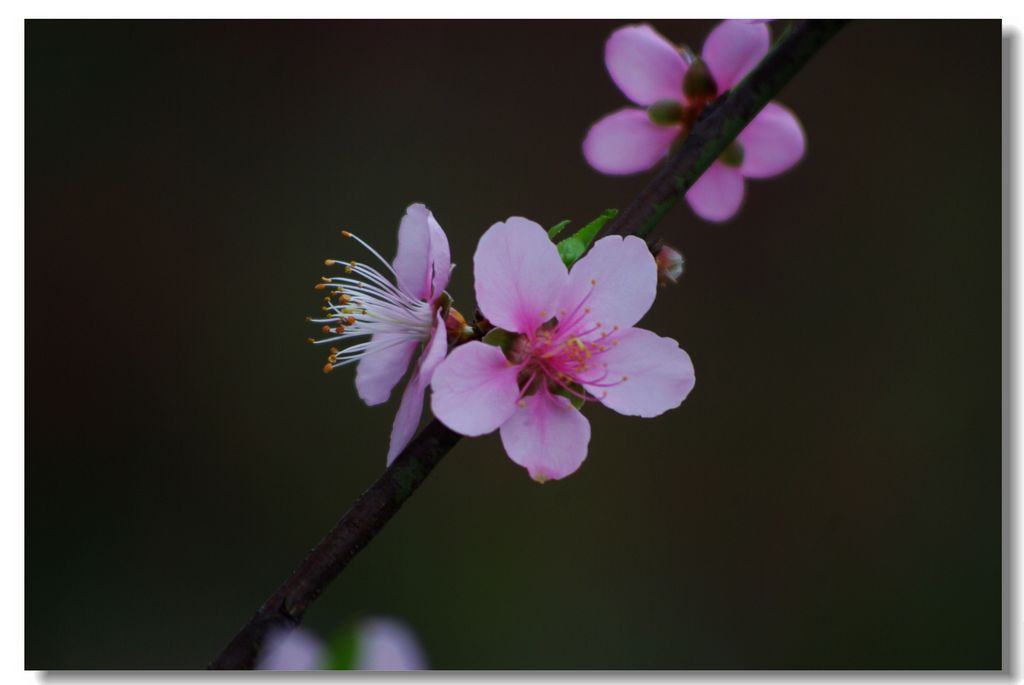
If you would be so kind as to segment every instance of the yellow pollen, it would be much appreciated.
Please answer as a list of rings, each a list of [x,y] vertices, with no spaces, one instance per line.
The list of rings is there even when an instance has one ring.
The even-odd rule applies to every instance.
[[[323,283],[316,283],[314,287],[315,290],[321,290],[325,289],[326,285]]]
[[[345,320],[346,325],[351,326],[355,324],[356,320],[354,317],[350,316]],[[365,311],[364,309],[364,313],[365,315]]]
[[[352,237],[352,235],[349,231],[345,230],[342,230],[341,233],[343,237],[350,238]]]
[[[323,373],[328,374],[326,373],[330,373],[333,369],[333,366],[329,363],[324,365],[323,369]]]
[[[518,402],[518,406],[521,408],[525,408],[526,404],[525,400],[524,399],[520,399]]]
[[[315,343],[315,340],[312,338],[307,338],[307,342],[311,344]]]
[[[333,266],[336,262],[336,261],[332,259],[325,259],[324,264],[328,266]]]

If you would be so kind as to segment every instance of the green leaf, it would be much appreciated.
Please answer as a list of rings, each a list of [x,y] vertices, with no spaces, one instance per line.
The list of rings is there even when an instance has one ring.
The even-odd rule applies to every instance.
[[[603,226],[618,214],[618,209],[608,209],[599,216],[571,236],[557,243],[559,254],[566,266],[571,267],[578,259],[582,257],[593,242]]]
[[[572,222],[569,220],[563,220],[552,227],[548,231],[548,237],[553,240],[558,234],[568,226]]]
[[[503,330],[504,329],[494,328],[483,337],[482,342],[491,345],[500,347],[507,355],[518,336],[518,334]]]
[[[584,389],[579,384],[571,383],[569,385],[573,392],[568,391],[564,388],[559,388],[555,390],[555,394],[563,396],[567,398],[575,409],[581,409],[585,402],[583,396],[585,393]]]
[[[355,625],[350,625],[334,633],[329,643],[325,670],[354,670],[358,643],[358,637]]]

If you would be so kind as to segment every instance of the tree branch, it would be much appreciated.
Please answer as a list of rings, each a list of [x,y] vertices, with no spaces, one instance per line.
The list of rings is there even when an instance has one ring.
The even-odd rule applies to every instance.
[[[252,669],[268,633],[276,628],[291,629],[300,623],[306,610],[328,585],[380,531],[461,437],[435,419],[424,428],[376,481],[363,493],[285,582],[271,596],[209,666],[213,669]],[[605,233],[632,234],[645,237],[746,125],[846,22],[837,20],[802,21],[776,44],[762,62],[724,98],[707,109],[677,151],[672,154],[665,166],[623,213],[605,227]]]

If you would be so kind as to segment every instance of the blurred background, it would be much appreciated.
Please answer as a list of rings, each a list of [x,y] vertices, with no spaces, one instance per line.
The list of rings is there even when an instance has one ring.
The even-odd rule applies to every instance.
[[[322,635],[364,616],[391,614],[416,631],[431,667],[444,669],[999,668],[1001,663],[1001,434],[1000,25],[998,21],[859,21],[845,28],[781,93],[809,135],[806,159],[784,177],[748,184],[746,204],[733,221],[714,226],[679,206],[655,232],[686,254],[682,283],[663,292],[642,325],[679,340],[696,364],[697,386],[681,408],[649,421],[588,407],[593,435],[587,462],[567,480],[538,485],[504,455],[497,435],[462,441],[405,507],[309,611],[305,624]],[[203,668],[382,469],[396,401],[370,409],[356,398],[350,369],[323,375],[323,351],[306,345],[324,258],[363,257],[338,232],[347,227],[393,256],[398,223],[408,203],[425,201],[449,235],[457,267],[450,290],[462,312],[473,311],[472,255],[481,232],[511,215],[580,224],[608,207],[624,208],[650,177],[605,178],[586,166],[579,145],[590,123],[626,103],[602,64],[604,39],[624,21],[233,21],[229,22],[29,21],[26,25],[27,417],[26,666],[31,669]],[[665,37],[699,48],[712,21],[655,21]]]

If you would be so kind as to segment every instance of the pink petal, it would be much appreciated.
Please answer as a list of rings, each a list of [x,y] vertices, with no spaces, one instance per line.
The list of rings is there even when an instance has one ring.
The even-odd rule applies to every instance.
[[[440,310],[437,314],[434,329],[403,393],[402,399],[394,420],[387,459],[387,465],[391,464],[398,455],[408,444],[418,427],[424,402],[424,392],[430,383],[436,368],[444,359],[447,352],[447,334]]]
[[[608,236],[597,241],[586,255],[573,265],[569,275],[569,281],[560,302],[558,316],[563,321],[582,305],[591,311],[584,320],[601,323],[607,330],[617,325],[624,329],[632,326],[648,311],[655,299],[657,288],[657,266],[645,241],[636,237]]]
[[[804,155],[806,140],[801,124],[791,110],[776,102],[770,102],[765,107],[738,136],[743,149],[743,159],[740,169],[744,176],[754,178],[766,178],[782,173],[797,163]]]
[[[687,353],[680,348],[675,340],[657,335],[644,329],[632,328],[617,338],[618,342],[601,354],[598,363],[607,364],[607,376],[600,385],[583,385],[586,389],[608,407],[622,414],[646,417],[653,417],[679,406],[693,388],[695,379],[692,363]]]
[[[515,410],[519,391],[517,380],[519,367],[510,365],[499,347],[474,341],[455,348],[435,370],[432,381],[432,410],[435,416],[450,429],[466,436],[477,436],[489,433],[501,426]]]
[[[327,650],[321,641],[309,631],[299,627],[292,630],[278,629],[268,634],[264,642],[264,646],[257,660],[256,670],[303,671],[325,669],[327,659]]]
[[[583,143],[584,156],[592,167],[605,174],[622,175],[646,171],[658,163],[668,152],[673,142],[682,130],[680,126],[661,126],[652,122],[645,111],[632,108],[624,108],[606,116],[594,124],[589,130]]]
[[[577,470],[586,457],[590,434],[589,422],[565,397],[551,395],[546,389],[524,398],[524,406],[517,407],[512,415],[501,427],[500,435],[507,454],[516,463],[526,468],[533,479],[539,481],[564,478]]]
[[[398,277],[399,285],[412,296],[430,302],[445,289],[451,270],[450,248],[445,234],[428,209],[422,204],[416,203],[408,207],[399,227],[399,244],[393,267]]]
[[[395,619],[382,617],[364,620],[359,626],[354,667],[359,670],[402,671],[427,669],[428,665],[422,649],[416,636],[410,628],[402,622]]]
[[[702,57],[708,66],[716,82],[719,94],[729,90],[743,79],[766,55],[770,47],[770,39],[769,30],[766,24],[740,20],[727,20],[718,25],[708,36],[703,46]]]
[[[728,166],[716,160],[688,191],[685,198],[697,215],[709,221],[720,222],[729,219],[738,211],[744,196],[744,180],[738,168]]]
[[[506,330],[531,334],[545,321],[554,315],[554,306],[567,278],[567,272],[554,244],[547,236],[546,231],[537,224],[521,217],[513,217],[504,222],[496,223],[480,238],[474,257],[475,288],[477,303],[484,316],[495,325]]]
[[[406,335],[385,333],[373,335],[364,356],[357,364],[355,383],[359,397],[368,405],[372,406],[386,402],[392,390],[406,372],[412,355],[419,343]]]
[[[648,25],[633,25],[617,29],[609,38],[605,47],[605,62],[612,79],[624,94],[638,105],[646,106],[662,99],[682,100],[682,86],[687,67],[678,48]]]

